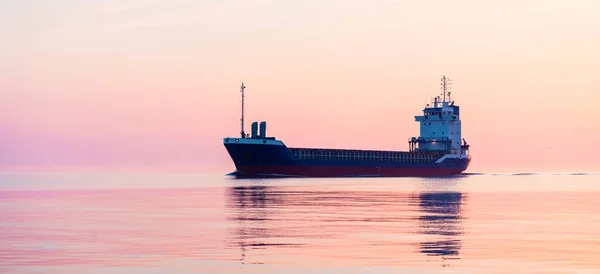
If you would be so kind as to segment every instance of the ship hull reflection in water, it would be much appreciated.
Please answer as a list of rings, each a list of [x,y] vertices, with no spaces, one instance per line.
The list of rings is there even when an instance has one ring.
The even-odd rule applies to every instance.
[[[461,220],[461,209],[463,194],[455,192],[443,192],[439,193],[423,193],[419,195],[419,207],[424,214],[420,217],[420,233],[427,235],[437,236],[431,241],[423,241],[420,245],[422,253],[432,256],[441,256],[445,259],[458,259],[461,246],[461,241],[459,237],[463,232]]]
[[[242,264],[298,263],[303,260],[326,263],[339,262],[345,265],[370,263],[375,264],[401,264],[430,262],[433,256],[438,256],[434,262],[447,266],[447,259],[458,259],[460,254],[462,229],[461,220],[461,209],[465,195],[458,192],[448,192],[382,191],[317,189],[318,187],[247,185],[239,185],[228,189],[228,205],[230,212],[229,217],[235,226],[230,237],[230,247],[240,249],[240,260]]]

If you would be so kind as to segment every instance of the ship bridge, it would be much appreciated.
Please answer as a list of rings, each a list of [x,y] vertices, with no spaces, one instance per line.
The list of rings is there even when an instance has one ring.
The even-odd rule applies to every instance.
[[[420,122],[420,135],[417,137],[411,137],[408,142],[410,151],[434,151],[439,152],[441,151],[453,154],[468,154],[468,146],[462,137],[461,132],[460,107],[451,100],[451,93],[450,88],[451,84],[451,80],[443,76],[441,80],[441,84],[442,94],[434,98],[434,100],[423,109],[423,115],[415,116],[415,121]]]

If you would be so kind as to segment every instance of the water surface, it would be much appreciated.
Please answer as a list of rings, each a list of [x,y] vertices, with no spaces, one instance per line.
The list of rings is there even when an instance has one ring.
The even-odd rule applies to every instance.
[[[558,173],[478,174],[436,179],[404,178],[237,180],[219,174],[147,173],[3,173],[0,179],[0,272],[13,273],[262,273],[330,273],[334,272],[353,273],[375,272],[402,273],[600,273],[600,175]]]

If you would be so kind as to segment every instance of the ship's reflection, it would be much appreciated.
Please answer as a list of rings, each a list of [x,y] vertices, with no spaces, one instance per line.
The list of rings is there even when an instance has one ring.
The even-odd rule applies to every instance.
[[[253,184],[235,186],[228,189],[228,201],[230,220],[236,224],[231,240],[231,245],[241,250],[241,263],[263,263],[265,258],[272,258],[282,253],[300,256],[312,253],[330,255],[338,259],[345,254],[353,259],[384,260],[423,260],[431,256],[440,256],[440,261],[445,261],[447,267],[447,259],[460,259],[462,224],[462,208],[465,198],[464,194],[452,191],[440,192],[423,191],[419,192],[334,190],[315,187],[270,186]],[[418,237],[407,237],[414,234]],[[323,245],[326,240],[329,244]]]
[[[238,236],[234,243],[238,245],[241,251],[241,256],[240,263],[245,264],[245,259],[248,249],[257,249],[264,248],[264,244],[262,240],[267,236],[268,230],[259,226],[267,220],[267,211],[263,210],[269,198],[272,199],[272,195],[269,196],[267,187],[263,186],[246,186],[242,187],[234,187],[230,189],[230,196],[235,201],[229,204],[236,208],[236,214],[229,219],[235,220],[237,224],[236,233]],[[251,223],[256,220],[259,224]]]
[[[422,213],[419,218],[420,224],[420,234],[437,236],[432,240],[425,240],[420,243],[420,252],[432,256],[441,256],[445,259],[458,259],[461,246],[461,241],[459,236],[463,232],[461,220],[462,219],[461,208],[463,201],[463,194],[456,192],[442,192],[438,193],[422,193],[418,195],[418,204]]]

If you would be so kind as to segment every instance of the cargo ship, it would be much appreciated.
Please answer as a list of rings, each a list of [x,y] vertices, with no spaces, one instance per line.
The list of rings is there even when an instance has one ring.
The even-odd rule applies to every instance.
[[[252,122],[250,135],[244,132],[244,83],[241,87],[242,100],[241,131],[239,137],[224,137],[223,143],[236,168],[231,174],[239,178],[302,177],[423,177],[457,175],[466,170],[471,162],[470,146],[462,136],[461,131],[460,107],[451,100],[451,80],[443,75],[441,79],[441,94],[437,96],[422,110],[422,114],[413,117],[420,126],[420,136],[408,138],[408,150],[378,150],[335,148],[316,148],[288,147],[283,141],[273,137],[268,137],[266,131],[266,122]]]

